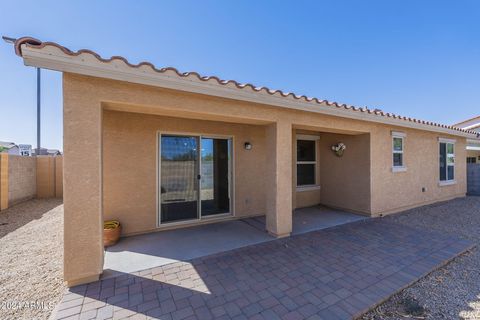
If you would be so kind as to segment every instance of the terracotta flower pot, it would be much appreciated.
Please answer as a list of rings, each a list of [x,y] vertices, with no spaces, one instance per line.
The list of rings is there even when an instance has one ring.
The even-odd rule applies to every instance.
[[[117,243],[120,237],[121,233],[121,224],[117,221],[111,220],[109,221],[105,221],[104,224],[103,237],[103,241],[104,247],[108,247],[113,245]]]

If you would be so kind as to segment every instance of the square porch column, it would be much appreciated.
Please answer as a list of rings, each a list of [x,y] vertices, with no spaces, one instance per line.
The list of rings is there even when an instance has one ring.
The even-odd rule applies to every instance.
[[[291,123],[284,120],[268,125],[266,130],[267,152],[267,168],[266,201],[267,205],[266,212],[266,227],[268,232],[277,237],[284,237],[289,236],[292,230],[292,127]]]
[[[69,287],[94,281],[98,279],[103,270],[103,225],[102,202],[102,114],[101,103],[95,96],[95,89],[92,85],[78,80],[74,75],[64,74],[63,83],[64,109],[64,156],[63,160],[64,212],[64,279]]]

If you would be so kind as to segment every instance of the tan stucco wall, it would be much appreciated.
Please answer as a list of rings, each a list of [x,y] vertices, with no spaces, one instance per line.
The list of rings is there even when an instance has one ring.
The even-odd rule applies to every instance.
[[[112,199],[117,192],[139,202],[134,205],[125,203],[120,209],[105,203],[105,215],[118,214],[124,207],[135,214],[142,214],[143,209],[152,212],[152,205],[141,202],[144,196],[141,191],[146,191],[150,200],[156,189],[153,185],[156,164],[149,155],[140,160],[140,156],[151,151],[152,145],[141,139],[146,136],[155,146],[155,136],[148,132],[158,125],[164,125],[159,121],[149,120],[147,128],[139,128],[134,116],[120,125],[110,122],[108,113],[102,110],[113,110],[230,123],[217,126],[223,130],[243,130],[238,124],[260,125],[264,128],[266,145],[265,150],[265,207],[268,231],[277,235],[287,235],[291,230],[291,220],[293,199],[292,166],[292,140],[293,130],[304,130],[354,135],[370,134],[370,210],[375,214],[384,213],[412,206],[464,195],[466,190],[465,175],[465,161],[457,161],[456,171],[457,185],[445,187],[438,187],[438,134],[324,115],[202,95],[97,78],[68,74],[64,74],[64,192],[65,214],[65,277],[71,284],[89,281],[101,274],[103,263],[102,231],[103,211],[103,190],[105,190],[105,200]],[[140,131],[133,148],[122,147],[122,157],[131,157],[141,162],[135,164],[128,164],[126,169],[135,168],[141,176],[151,175],[148,179],[148,192],[143,186],[128,183],[124,186],[114,186],[109,182],[102,183],[102,178],[121,181],[124,174],[127,182],[138,180],[129,172],[108,173],[107,163],[120,167],[127,164],[112,157],[121,153],[118,146],[112,147],[112,152],[103,152],[102,137],[102,125],[111,127],[104,134],[114,131],[120,133],[119,139],[127,133]],[[391,169],[391,130],[407,131],[406,158],[407,172],[392,174]],[[260,203],[253,201],[249,210],[240,203],[234,204],[239,213],[256,214],[262,207]],[[346,208],[355,207],[367,208],[366,204],[344,197],[342,207]],[[457,138],[457,159],[465,156],[465,138]],[[363,175],[353,161],[346,170],[352,176]],[[243,176],[237,178],[237,189],[243,178],[247,189],[255,185]],[[353,192],[368,194],[368,190],[344,185]],[[174,127],[175,131],[189,131],[182,127]],[[427,186],[427,192],[421,194],[421,186]],[[195,130],[197,125],[194,120],[190,125]],[[359,145],[366,141],[357,137]],[[133,139],[126,139],[126,143],[133,144]],[[321,171],[321,185],[324,178]],[[320,194],[322,199],[323,187]]]
[[[466,195],[466,139],[462,138],[423,131],[400,128],[394,130],[406,133],[404,152],[404,164],[407,168],[407,172],[392,172],[392,164],[391,151],[392,147],[391,136],[391,128],[384,126],[376,126],[371,134],[372,176],[372,215],[391,213],[412,207]],[[455,178],[457,184],[446,186],[439,186],[439,137],[444,138],[456,139],[455,149],[456,155]],[[424,186],[426,191],[422,192]]]
[[[234,213],[236,217],[241,217],[265,214],[265,168],[267,161],[265,147],[265,126],[240,124],[230,124],[212,121],[203,121],[111,111],[105,111],[103,116],[104,122],[103,132],[104,176],[104,219],[118,219],[123,225],[124,235],[154,230],[156,226],[157,211],[156,207],[157,161],[157,132],[185,132],[193,134],[232,136],[234,143],[233,152],[234,166]],[[252,150],[245,150],[243,146],[248,140],[253,146]]]
[[[36,166],[37,166],[36,157],[29,157],[14,155],[9,155],[9,174],[8,172],[9,180],[9,198],[8,196],[9,206],[30,199],[35,198],[37,192],[36,181],[36,173],[37,175]]]
[[[370,198],[370,138],[368,134],[358,135],[354,135],[332,134],[326,133],[321,135],[319,142],[320,146],[320,162],[321,188],[320,193],[321,203],[328,206],[349,210],[355,212],[369,214],[371,205]],[[342,157],[337,157],[331,149],[331,146],[341,142],[347,146]]]

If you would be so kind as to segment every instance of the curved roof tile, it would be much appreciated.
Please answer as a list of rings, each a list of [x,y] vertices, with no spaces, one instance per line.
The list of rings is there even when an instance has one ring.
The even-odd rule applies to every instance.
[[[355,112],[366,112],[374,115],[399,119],[410,122],[418,123],[432,126],[445,128],[456,131],[472,134],[479,134],[475,131],[462,129],[458,127],[431,122],[398,115],[389,112],[385,112],[379,109],[372,110],[367,107],[357,107],[345,104],[339,104],[338,102],[325,100],[312,97],[308,97],[304,95],[297,95],[293,93],[276,90],[265,87],[257,87],[249,83],[240,83],[234,80],[224,80],[214,76],[203,76],[196,72],[181,72],[175,68],[171,67],[165,67],[159,69],[149,62],[141,62],[137,64],[132,64],[125,58],[121,56],[113,56],[109,58],[104,58],[94,51],[86,49],[82,49],[74,52],[69,49],[54,42],[44,42],[32,37],[23,37],[16,40],[14,45],[15,53],[22,58],[21,46],[25,45],[39,49],[49,46],[53,46],[59,49],[64,53],[71,56],[77,56],[84,53],[92,55],[101,62],[108,63],[117,60],[121,61],[130,67],[134,68],[138,68],[146,66],[159,73],[166,73],[171,72],[179,77],[187,78],[193,76],[202,81],[214,81],[219,85],[225,86],[228,85],[233,85],[240,90],[245,90],[249,89],[255,92],[264,92],[270,95],[279,95],[284,98],[292,98],[298,100],[303,100],[307,102],[311,102],[325,106],[332,106],[337,108],[341,108]]]

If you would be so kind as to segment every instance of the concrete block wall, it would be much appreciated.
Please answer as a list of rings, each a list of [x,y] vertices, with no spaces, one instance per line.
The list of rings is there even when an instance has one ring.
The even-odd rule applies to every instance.
[[[33,157],[27,157],[15,155],[10,155],[8,163],[8,202],[10,206],[23,201],[35,198],[36,194],[36,159]]]
[[[0,153],[0,210],[4,210],[4,209],[8,208],[8,190],[9,186],[8,177],[8,165],[9,155],[5,153]]]
[[[26,200],[34,198],[51,198],[55,197],[59,198],[63,197],[63,156],[49,156],[27,157],[12,155],[5,153],[0,153],[0,210],[4,210],[13,205]]]

